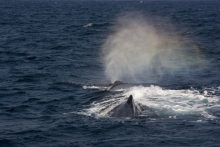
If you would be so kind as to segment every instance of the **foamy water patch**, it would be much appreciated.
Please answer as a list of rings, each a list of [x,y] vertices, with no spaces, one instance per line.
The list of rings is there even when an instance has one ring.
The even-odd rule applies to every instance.
[[[103,98],[103,99],[99,101],[95,101],[91,103],[88,107],[88,108],[85,109],[81,112],[79,113],[86,115],[96,117],[108,117],[108,112],[110,111],[117,106],[125,101],[126,99],[124,96],[123,98],[121,94],[114,94],[116,95],[111,95]]]
[[[133,87],[129,89],[125,90],[124,95],[126,97],[130,96],[128,95],[133,95],[135,101],[142,104],[142,105],[155,109],[159,115],[161,113],[169,115],[169,113],[175,115],[179,116],[177,115],[194,114],[203,116],[206,118],[213,119],[217,117],[213,115],[208,112],[208,110],[213,108],[216,107],[220,108],[219,99],[220,98],[216,96],[207,94],[210,93],[206,90],[202,93],[196,90],[190,89],[192,90],[174,90],[164,89],[158,86],[153,86],[147,87],[140,86],[136,87]]]
[[[219,97],[215,95],[210,95],[215,90],[211,89],[206,89],[202,92],[197,90],[192,89],[184,90],[179,90],[165,89],[161,87],[152,85],[148,87],[143,86],[139,86],[135,86],[127,89],[121,89],[122,91],[120,93],[109,95],[100,100],[92,102],[90,105],[81,112],[81,114],[96,117],[108,117],[108,113],[117,106],[126,101],[130,95],[133,95],[134,100],[136,104],[141,104],[145,109],[141,117],[149,118],[148,114],[151,114],[150,119],[166,118],[171,119],[177,119],[181,118],[188,119],[196,119],[192,121],[200,120],[209,119],[213,120],[219,118],[216,116],[209,110],[216,111],[220,109],[220,104]],[[148,112],[150,109],[151,113]],[[151,112],[154,111],[154,113]]]
[[[102,86],[83,86],[83,89],[93,89],[104,90],[108,90],[109,88],[110,87]]]

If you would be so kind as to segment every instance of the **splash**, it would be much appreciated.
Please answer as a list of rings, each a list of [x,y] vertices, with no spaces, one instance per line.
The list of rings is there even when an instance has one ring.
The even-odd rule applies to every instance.
[[[112,82],[117,80],[129,82],[155,82],[158,78],[162,77],[167,74],[172,75],[182,71],[187,72],[192,64],[193,63],[197,64],[200,60],[196,54],[190,55],[192,53],[191,49],[195,51],[195,47],[184,39],[177,35],[175,33],[172,28],[172,24],[166,25],[171,27],[167,28],[160,24],[162,20],[160,18],[160,22],[155,20],[153,21],[146,20],[141,14],[135,15],[131,13],[118,18],[117,23],[117,28],[114,33],[109,36],[104,44],[102,48],[103,57],[105,68],[105,72],[108,79]],[[165,22],[169,24],[169,21]]]
[[[198,91],[193,89],[183,90],[172,90],[164,89],[160,87],[156,86],[152,86],[148,87],[138,86],[140,87],[133,87],[129,89],[124,91],[125,98],[126,97],[132,94],[136,98],[135,100],[140,103],[151,108],[155,109],[157,113],[161,116],[167,117],[166,116],[166,115],[174,118],[178,117],[179,118],[183,117],[184,118],[191,117],[193,116],[197,118],[195,119],[204,119],[202,118],[209,119],[217,119],[217,118],[212,112],[218,111],[219,107],[219,100],[218,96],[212,94],[206,90],[202,93]],[[217,92],[218,90],[214,89],[211,89]]]
[[[194,89],[182,90],[174,90],[164,89],[161,87],[152,85],[148,87],[142,86],[136,86],[126,89],[122,90],[122,92],[106,96],[102,99],[98,101],[91,103],[87,109],[84,109],[84,115],[94,116],[98,118],[101,117],[108,117],[107,113],[117,106],[126,101],[130,95],[133,95],[135,102],[140,104],[143,106],[144,110],[142,114],[142,118],[157,119],[180,119],[192,121],[199,121],[212,120],[219,119],[219,115],[218,113],[220,105],[219,102],[219,97],[215,93],[219,93],[219,89],[215,88],[206,89],[202,92]]]

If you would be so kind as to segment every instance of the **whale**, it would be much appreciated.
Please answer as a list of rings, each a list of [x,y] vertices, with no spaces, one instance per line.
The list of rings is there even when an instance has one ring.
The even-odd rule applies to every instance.
[[[142,105],[142,104],[135,101],[133,97],[133,95],[130,95],[127,100],[123,102],[115,107],[110,109],[111,110],[107,109],[107,111],[103,114],[108,117],[123,118],[139,119],[142,118],[156,118],[160,117],[158,113],[156,112],[154,108],[150,108],[150,107],[146,105]],[[119,81],[115,81],[114,83],[110,84],[109,85],[109,91],[115,91],[123,89],[123,90],[128,89],[135,86],[140,86],[140,84],[130,83],[126,83]],[[106,109],[105,109],[102,111],[106,110]]]
[[[135,103],[132,95],[130,95],[126,102],[124,102],[121,104],[112,109],[108,114],[110,117],[128,118],[134,118],[139,116],[143,110],[143,109],[140,104],[137,104]]]
[[[110,89],[108,90],[112,91],[121,89],[125,89],[135,86],[135,84],[130,84],[119,81],[115,81],[114,83],[109,85],[110,87]]]

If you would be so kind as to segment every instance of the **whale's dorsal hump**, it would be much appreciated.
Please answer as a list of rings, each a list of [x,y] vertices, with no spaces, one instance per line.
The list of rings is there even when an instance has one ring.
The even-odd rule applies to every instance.
[[[124,82],[119,81],[116,81],[112,84],[116,85],[114,84],[124,84]]]
[[[133,107],[133,101],[134,103],[133,97],[134,96],[130,95],[127,101],[127,104],[132,107]]]
[[[128,100],[124,102],[117,106],[109,112],[109,116],[114,117],[128,117],[133,118],[138,116],[141,112],[141,110],[138,104],[135,104],[134,100],[132,95],[130,95],[128,99],[126,99]]]

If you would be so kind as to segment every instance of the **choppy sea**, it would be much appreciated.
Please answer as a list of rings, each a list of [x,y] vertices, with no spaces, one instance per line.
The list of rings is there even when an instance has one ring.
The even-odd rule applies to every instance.
[[[0,146],[5,147],[58,146],[197,146],[214,147],[220,146],[220,13],[220,0],[199,0],[135,1],[110,1],[36,0],[1,0],[0,5]],[[142,105],[145,109],[139,117],[133,118],[125,118],[111,117],[107,115],[113,108],[127,100],[129,95],[133,95],[134,101]],[[115,81],[120,81],[132,85],[128,88],[110,89],[110,84]]]

